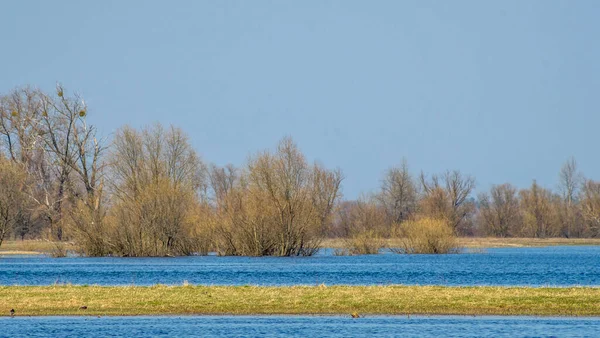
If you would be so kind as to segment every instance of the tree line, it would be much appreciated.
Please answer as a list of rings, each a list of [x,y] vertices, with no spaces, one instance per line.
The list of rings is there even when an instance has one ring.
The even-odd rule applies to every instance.
[[[291,138],[283,138],[274,149],[255,153],[241,166],[219,166],[205,162],[191,145],[188,136],[181,128],[156,124],[140,129],[123,126],[109,140],[98,135],[95,126],[88,123],[88,108],[82,98],[58,85],[55,93],[48,93],[32,88],[18,88],[0,97],[0,246],[4,239],[43,238],[59,242],[72,240],[84,255],[153,256],[203,254],[213,250],[222,255],[285,256],[314,254],[325,237],[344,237],[352,251],[365,252],[381,248],[383,239],[391,237],[413,238],[416,233],[442,233],[506,237],[600,237],[600,183],[582,177],[573,158],[561,168],[559,189],[555,192],[540,186],[534,181],[529,188],[520,190],[508,183],[491,187],[490,191],[474,196],[475,179],[458,171],[448,171],[437,175],[411,174],[406,160],[386,172],[377,191],[353,201],[343,200],[341,189],[344,177],[340,169],[329,169],[317,162],[310,163]],[[427,224],[429,228],[418,228],[414,224]],[[436,229],[442,222],[444,229]]]

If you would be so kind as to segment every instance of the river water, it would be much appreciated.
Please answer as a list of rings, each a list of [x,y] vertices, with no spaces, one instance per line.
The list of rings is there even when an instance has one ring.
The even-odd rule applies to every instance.
[[[177,285],[186,281],[191,284],[218,285],[311,285],[319,284],[372,285],[402,284],[411,285],[453,285],[552,286],[600,286],[600,246],[567,246],[562,247],[486,249],[483,253],[439,255],[402,255],[390,253],[375,255],[353,256],[334,256],[330,250],[325,250],[316,256],[287,258],[267,257],[228,257],[204,256],[169,258],[85,258],[79,257],[54,259],[49,257],[27,256],[0,256],[0,285],[47,285],[57,283],[112,285],[145,285],[162,284]]]
[[[521,317],[412,316],[410,317],[378,316],[355,319],[339,316],[186,316],[182,317],[164,316],[144,316],[139,317],[30,317],[0,318],[0,337],[87,337],[91,336],[114,337],[307,337],[550,337],[598,337],[600,330],[600,320],[596,318],[555,318]]]

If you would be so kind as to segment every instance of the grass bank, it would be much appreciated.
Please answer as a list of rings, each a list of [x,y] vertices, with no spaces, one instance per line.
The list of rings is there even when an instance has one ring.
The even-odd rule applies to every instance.
[[[16,241],[12,240],[10,241],[4,241],[0,247],[0,255],[28,255],[49,254],[56,250],[58,246],[67,250],[74,250],[75,246],[69,242],[55,242],[43,240],[18,240]]]
[[[491,248],[514,247],[532,247],[555,246],[596,245],[600,245],[600,238],[513,238],[474,237],[473,237],[458,237],[458,246],[464,248]],[[344,239],[327,239],[323,241],[321,246],[325,248],[344,248],[346,245]],[[401,240],[393,238],[391,239],[385,239],[387,247],[401,247]]]
[[[215,286],[158,286],[147,287],[132,286],[120,287],[78,286],[14,286],[0,287],[0,315],[8,316],[10,309],[15,309],[17,316],[31,315],[139,315],[232,314],[236,315],[255,314],[267,315],[272,314],[335,314],[348,315],[354,312],[362,314],[391,314],[526,315],[555,316],[600,316],[600,288],[533,288],[511,287],[450,287],[428,286],[329,286],[258,287],[252,286],[229,287]]]
[[[532,247],[555,246],[567,246],[590,245],[600,245],[600,238],[511,238],[475,237],[473,238],[459,238],[459,244],[461,247],[472,248],[516,247]]]
[[[459,247],[468,248],[489,248],[512,247],[530,247],[553,246],[564,245],[568,246],[577,245],[600,245],[600,238],[547,238],[543,239],[537,238],[504,238],[482,237],[462,237],[457,239]],[[0,247],[0,255],[24,255],[47,254],[52,253],[56,248],[56,243],[50,241],[34,240],[25,240],[23,241],[4,241]],[[344,239],[325,239],[320,246],[323,248],[336,248],[340,249],[346,246]],[[400,239],[386,239],[386,246],[390,247],[400,247]],[[75,246],[71,243],[61,243],[66,250],[74,250]]]

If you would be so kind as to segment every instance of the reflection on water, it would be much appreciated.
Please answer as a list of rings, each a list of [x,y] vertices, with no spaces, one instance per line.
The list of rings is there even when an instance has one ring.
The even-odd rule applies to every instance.
[[[359,319],[337,316],[312,317],[308,316],[200,316],[180,317],[156,316],[151,317],[30,317],[0,318],[1,336],[14,337],[78,337],[93,336],[116,337],[186,337],[199,336],[232,337],[355,337],[490,337],[596,337],[600,329],[600,318],[550,318],[528,317],[477,317],[445,316],[426,317],[422,316],[410,317],[368,317]]]
[[[181,284],[186,281],[192,284],[217,285],[290,285],[299,284],[312,285],[324,283],[328,285],[338,284],[359,285],[385,284],[456,285],[533,285],[537,286],[600,285],[600,247],[592,246],[487,249],[485,253],[441,255],[405,255],[389,254],[343,257],[333,256],[329,250],[313,257],[280,258],[272,257],[218,257],[140,258],[84,258],[12,257],[0,257],[0,285],[45,285],[57,283],[112,285],[124,285]]]

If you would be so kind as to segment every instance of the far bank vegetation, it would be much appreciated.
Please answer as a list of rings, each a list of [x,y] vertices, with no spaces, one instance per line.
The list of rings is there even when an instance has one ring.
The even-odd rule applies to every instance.
[[[87,115],[94,114],[80,97],[59,86],[53,94],[30,88],[18,88],[0,97],[0,246],[3,240],[42,239],[58,243],[55,249],[58,255],[65,255],[67,246],[89,256],[170,256],[207,254],[255,256],[308,256],[316,253],[324,239],[344,238],[345,254],[372,254],[387,250],[400,253],[445,253],[457,251],[456,236],[600,238],[600,182],[585,178],[579,171],[575,159],[569,159],[560,170],[557,188],[553,191],[534,182],[527,189],[519,189],[508,183],[492,186],[490,190],[474,196],[475,178],[455,169],[432,174],[411,172],[406,160],[383,173],[379,189],[354,200],[344,200],[342,194],[343,172],[306,158],[296,143],[289,137],[281,139],[274,148],[253,153],[241,166],[220,166],[206,162],[192,146],[188,135],[179,127],[156,124],[141,128],[121,127],[108,139],[98,134]],[[388,248],[389,238],[399,238],[398,245]]]

